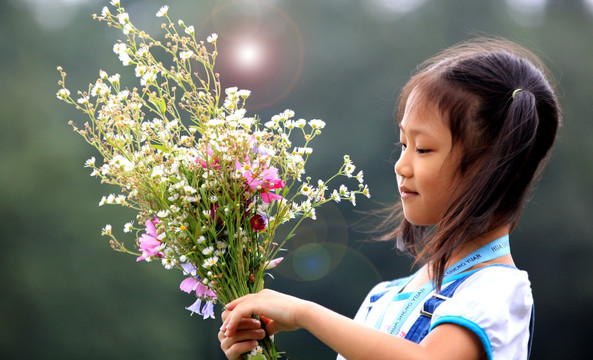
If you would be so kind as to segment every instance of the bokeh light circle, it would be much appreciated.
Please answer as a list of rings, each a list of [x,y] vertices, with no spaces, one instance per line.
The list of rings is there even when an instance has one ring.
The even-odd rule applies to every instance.
[[[288,251],[280,254],[286,259],[273,271],[291,280],[304,281],[311,281],[320,279],[328,275],[340,264],[348,250],[348,226],[344,217],[336,205],[331,203],[327,203],[322,207],[317,209],[317,220],[306,219],[298,229],[295,236],[288,240],[283,247]],[[278,230],[276,238],[280,240],[286,236],[291,226],[288,224]]]
[[[304,60],[304,47],[300,31],[290,15],[274,4],[258,0],[238,0],[215,6],[198,31],[202,38],[212,33],[217,33],[219,37],[217,43],[219,53],[216,68],[221,75],[221,81],[223,88],[234,86],[252,91],[247,107],[251,111],[268,108],[289,94],[297,83],[302,71]]]

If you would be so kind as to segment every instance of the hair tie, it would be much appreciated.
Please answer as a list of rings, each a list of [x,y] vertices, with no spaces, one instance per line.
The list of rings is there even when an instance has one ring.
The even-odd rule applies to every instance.
[[[518,88],[514,90],[512,94],[512,98],[514,99],[517,93],[518,93],[524,89]]]

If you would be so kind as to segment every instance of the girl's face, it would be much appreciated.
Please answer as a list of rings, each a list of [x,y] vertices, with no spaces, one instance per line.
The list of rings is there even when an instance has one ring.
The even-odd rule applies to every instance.
[[[454,191],[461,178],[458,170],[460,155],[457,148],[453,149],[451,132],[435,106],[423,104],[418,99],[414,90],[407,99],[405,111],[400,126],[400,140],[402,148],[400,156],[395,165],[395,170],[403,207],[404,215],[409,222],[415,225],[424,226],[437,224],[442,218],[450,202],[454,197]]]

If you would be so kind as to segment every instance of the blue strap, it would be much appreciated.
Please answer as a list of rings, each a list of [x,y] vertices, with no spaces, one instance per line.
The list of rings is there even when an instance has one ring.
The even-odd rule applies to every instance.
[[[509,238],[508,234],[503,236],[483,246],[465,257],[445,271],[444,275],[445,281],[450,278],[461,274],[478,264],[486,262],[510,253]],[[415,308],[434,290],[434,284],[430,281],[423,286],[415,291],[409,298],[409,299],[391,324],[388,332],[391,334],[398,334],[402,326]],[[375,328],[380,329],[387,310],[387,307],[375,324]]]
[[[464,276],[455,280],[438,294],[445,298],[441,298],[434,296],[424,302],[421,315],[412,326],[406,335],[405,339],[412,341],[416,343],[420,343],[428,333],[431,325],[431,317],[437,307],[443,303],[447,298],[451,298],[459,286],[475,272],[488,267],[489,266],[480,268],[475,271],[471,272]],[[527,353],[527,359],[531,358],[530,357],[533,339],[535,316],[535,310],[533,305],[532,308],[529,329],[530,333],[529,337]],[[494,264],[493,266],[498,266],[511,267],[511,266],[500,264]]]
[[[452,297],[455,291],[473,272],[455,280],[442,290],[437,296],[433,296],[425,301],[423,305],[423,311],[420,316],[412,326],[406,335],[405,339],[418,343],[428,334],[430,327],[432,314],[439,305],[448,298]]]

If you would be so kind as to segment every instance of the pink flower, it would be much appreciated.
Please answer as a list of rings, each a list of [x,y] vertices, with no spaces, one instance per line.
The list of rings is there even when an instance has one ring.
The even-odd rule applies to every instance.
[[[284,259],[283,257],[279,257],[279,258],[274,259],[267,262],[266,265],[265,269],[268,270],[274,268]]]
[[[189,277],[185,279],[180,283],[180,289],[185,292],[190,293],[193,291],[195,291],[197,297],[204,298],[204,297],[212,299],[216,299],[217,297],[215,293],[209,288],[201,282],[199,280],[200,278]]]
[[[269,203],[275,200],[283,199],[281,198],[283,197],[269,190],[279,189],[285,187],[284,182],[279,178],[277,169],[273,167],[267,168],[262,171],[258,174],[254,174],[250,169],[251,165],[248,160],[244,165],[237,161],[236,164],[236,169],[240,171],[245,179],[247,184],[252,191],[258,191],[264,203]]]
[[[198,280],[192,277],[189,277],[185,279],[180,283],[180,289],[185,292],[189,293],[195,290],[200,283]]]
[[[195,160],[196,163],[201,164],[203,168],[207,168],[211,166],[214,169],[219,169],[221,168],[219,159],[218,158],[214,158],[214,153],[211,148],[209,144],[208,147],[207,154],[208,154],[207,158],[208,161],[201,159],[198,156]]]
[[[156,217],[153,221],[149,220],[146,221],[146,229],[144,234],[142,234],[138,241],[142,255],[137,258],[137,261],[149,260],[153,257],[157,257],[159,258],[163,257],[163,253],[159,249],[161,242],[157,237],[156,223],[157,225],[158,220]]]

